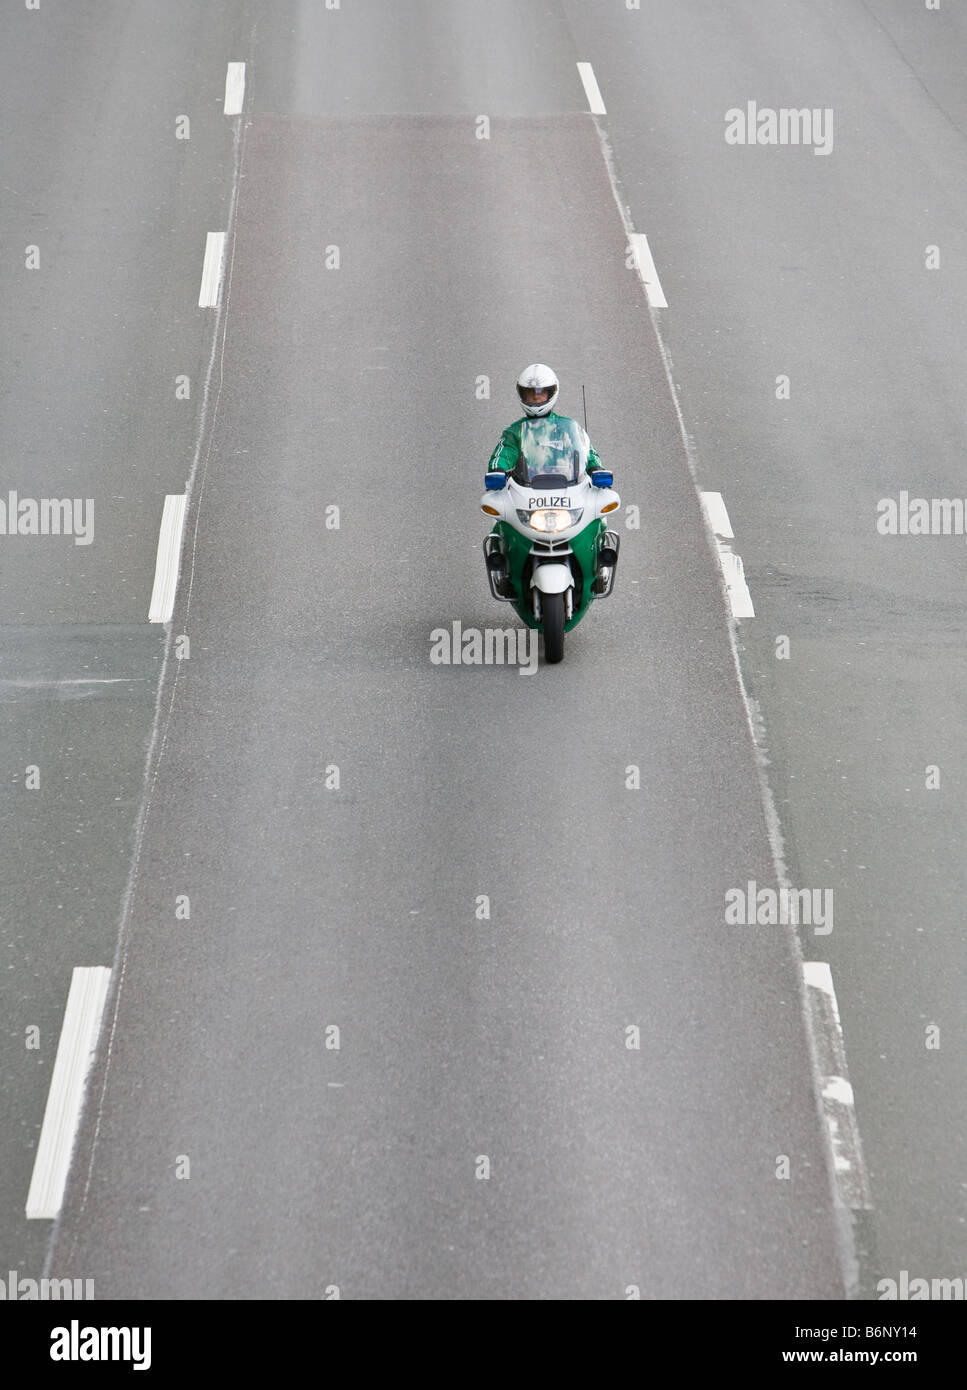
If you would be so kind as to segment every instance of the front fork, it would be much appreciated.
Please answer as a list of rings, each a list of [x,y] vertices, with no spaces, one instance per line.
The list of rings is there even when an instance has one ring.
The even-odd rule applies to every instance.
[[[531,590],[531,607],[536,622],[541,623],[543,619],[542,608],[543,593],[532,581]],[[573,617],[574,609],[574,583],[562,592],[565,605],[565,623],[570,622]]]

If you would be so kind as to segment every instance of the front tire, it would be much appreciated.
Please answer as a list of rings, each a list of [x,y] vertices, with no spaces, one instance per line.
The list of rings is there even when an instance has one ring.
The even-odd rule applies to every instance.
[[[562,661],[564,652],[565,603],[563,593],[542,594],[542,624],[544,639],[545,659],[548,664],[555,664]]]

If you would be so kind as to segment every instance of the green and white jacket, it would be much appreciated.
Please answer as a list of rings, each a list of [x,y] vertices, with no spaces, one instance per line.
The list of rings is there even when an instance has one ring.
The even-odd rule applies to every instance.
[[[535,422],[535,418],[552,422],[558,420],[571,423],[569,417],[564,417],[550,411],[546,417],[522,417],[503,430],[501,437],[489,461],[488,471],[502,470],[506,472],[512,472],[520,457],[520,430],[522,425]],[[588,450],[587,472],[592,473],[603,466],[590,441],[587,433],[578,425]]]

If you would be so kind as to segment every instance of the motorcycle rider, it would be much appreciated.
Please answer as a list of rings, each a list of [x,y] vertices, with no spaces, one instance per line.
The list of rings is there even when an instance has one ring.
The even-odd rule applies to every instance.
[[[588,453],[585,472],[592,474],[604,468],[590,441],[588,434],[577,422],[554,413],[553,408],[559,393],[559,381],[552,369],[544,363],[533,363],[523,370],[517,380],[517,392],[526,415],[503,430],[501,437],[489,461],[488,472],[501,470],[507,473],[513,472],[521,456],[521,429],[529,419],[542,418],[551,422],[560,420],[563,426],[573,425],[580,433]],[[515,592],[507,574],[505,557],[499,550],[489,553],[487,564],[497,594],[503,598],[512,598]]]
[[[520,430],[526,419],[539,417],[568,421],[568,417],[558,416],[552,411],[559,393],[559,381],[552,369],[545,364],[533,363],[523,370],[517,380],[517,392],[526,415],[505,428],[488,464],[488,471],[502,470],[509,473],[513,471],[520,457]],[[575,422],[582,435],[588,450],[587,472],[592,473],[603,467],[585,430]]]

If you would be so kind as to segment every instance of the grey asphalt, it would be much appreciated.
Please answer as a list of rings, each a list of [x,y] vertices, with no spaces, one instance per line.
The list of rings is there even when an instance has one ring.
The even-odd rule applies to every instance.
[[[332,1284],[355,1296],[621,1297],[630,1283],[649,1296],[839,1295],[842,1284],[823,1143],[812,1090],[791,943],[781,930],[725,928],[723,894],[749,870],[768,882],[770,862],[752,752],[732,669],[721,596],[646,309],[631,271],[599,144],[569,59],[558,112],[494,120],[490,141],[476,141],[469,116],[284,116],[280,92],[258,93],[246,124],[217,406],[192,497],[187,556],[174,628],[191,636],[191,660],[167,666],[164,725],[122,945],[111,1049],[103,1048],[52,1267],[83,1268],[102,1296],[317,1296]],[[503,625],[481,581],[479,475],[510,402],[473,400],[478,375],[504,386],[536,348],[594,402],[618,397],[594,434],[646,521],[627,541],[621,591],[574,636],[564,668],[525,678],[512,670],[431,666],[430,633],[440,624]],[[191,897],[190,924],[174,921],[174,897]],[[641,765],[643,790],[625,790],[628,764]],[[338,244],[342,267],[327,271],[321,249]],[[322,526],[328,504],[342,508],[339,532]],[[789,1154],[793,1178],[776,1180],[777,1154]],[[490,896],[491,920],[475,920],[478,894]],[[324,1047],[329,1023],[342,1029],[339,1052]],[[641,1028],[640,1051],[623,1046],[628,1025]],[[336,763],[343,783],[327,791],[324,769]],[[191,1160],[190,1179],[175,1177],[178,1154]]]
[[[963,929],[965,785],[964,537],[881,537],[874,528],[880,498],[964,496],[967,160],[967,92],[963,80],[967,30],[963,8],[874,0],[863,3],[676,3],[658,0],[637,14],[565,4],[578,47],[599,74],[622,190],[635,224],[648,234],[670,307],[660,315],[701,486],[723,492],[758,615],[740,629],[743,675],[764,719],[773,786],[794,883],[835,891],[835,928],[825,939],[804,932],[803,953],[832,965],[875,1208],[865,1287],[901,1272],[951,1278],[967,1267],[967,948]],[[818,158],[809,148],[726,146],[724,112],[752,100],[762,107],[833,108],[834,151]],[[775,399],[778,374],[791,377],[791,399]],[[790,660],[775,659],[778,635],[791,639]],[[940,247],[940,269],[924,267],[929,246]],[[926,1048],[928,1025],[939,1026],[939,1050]],[[940,787],[927,790],[927,768],[940,768]]]
[[[619,1297],[633,1283],[648,1296],[836,1295],[842,1285],[790,941],[774,928],[726,929],[723,894],[751,864],[763,882],[771,868],[749,737],[732,669],[721,597],[649,321],[629,270],[596,130],[587,114],[495,121],[490,142],[478,142],[466,117],[287,119],[254,115],[245,126],[222,380],[210,456],[193,495],[191,569],[174,622],[192,641],[191,661],[171,666],[164,737],[123,947],[113,1049],[104,1055],[54,1263],[89,1270],[102,1295],[320,1297],[330,1285],[358,1297]],[[479,629],[508,621],[482,584],[478,498],[501,402],[472,404],[478,374],[503,382],[535,336],[565,377],[600,399],[610,378],[622,402],[595,437],[648,512],[643,532],[629,536],[622,592],[578,630],[563,667],[526,677],[511,669],[431,665],[431,632],[456,620]],[[556,186],[529,177],[534,161],[570,174]],[[173,921],[174,896],[190,896],[190,926]],[[340,246],[341,268],[326,269],[320,245]],[[777,1154],[789,1153],[795,1178],[776,1180]],[[642,790],[624,788],[629,764],[641,765]],[[508,267],[535,267],[506,293]],[[623,1046],[628,1025],[642,1029],[640,1051]],[[340,506],[340,530],[324,529],[327,506]],[[490,920],[476,920],[478,894],[490,898]],[[339,1052],[325,1047],[330,1024],[342,1032]],[[187,1182],[174,1172],[180,1154],[193,1164]]]
[[[199,424],[200,390],[210,350],[210,316],[196,307],[206,230],[226,225],[230,197],[234,137],[221,112],[225,54],[251,32],[236,16],[180,0],[162,6],[116,0],[48,0],[38,11],[6,6],[0,29],[0,497],[90,499],[91,543],[76,546],[72,536],[0,536],[0,744],[5,784],[0,810],[5,885],[0,896],[0,1092],[0,1264],[36,1277],[50,1242],[50,1223],[24,1221],[24,1208],[73,966],[112,963],[155,710],[165,633],[146,623],[164,495],[184,490]],[[175,375],[192,377],[191,401],[175,400]],[[175,118],[184,112],[191,117],[190,141],[175,140]],[[40,268],[26,270],[26,247],[39,247]],[[27,791],[25,768],[39,767],[40,787]],[[27,1029],[39,1029],[39,1049],[26,1049]]]
[[[8,766],[22,768],[30,738],[74,786],[20,821],[17,782],[3,813],[28,893],[8,892],[14,968],[3,982],[5,1128],[0,1245],[20,1267],[36,1263],[50,1227],[19,1219],[53,1051],[24,1064],[23,1027],[40,1018],[53,1038],[72,964],[112,961],[159,675],[162,634],[144,625],[162,497],[185,486],[201,409],[173,403],[174,373],[205,374],[215,317],[194,308],[205,231],[226,226],[233,168],[232,124],[219,111],[226,60],[248,60],[249,85],[224,352],[195,480],[175,631],[191,634],[191,660],[167,665],[140,859],[123,923],[110,1055],[103,1045],[50,1271],[93,1278],[100,1296],[361,1297],[624,1297],[842,1297],[843,1281],[790,942],[783,929],[725,927],[725,890],[772,874],[770,853],[717,581],[643,293],[624,261],[623,234],[574,60],[594,60],[624,199],[651,241],[672,309],[661,315],[702,485],[725,492],[760,615],[740,630],[744,676],[763,711],[788,860],[797,883],[836,888],[837,931],[805,954],[832,960],[877,1204],[874,1225],[883,1268],[954,1274],[962,1257],[962,1098],[957,1095],[960,944],[952,934],[958,713],[951,679],[958,619],[946,562],[864,536],[877,497],[907,485],[906,460],[934,459],[909,485],[952,496],[958,424],[956,278],[925,294],[922,241],[958,248],[956,19],[930,39],[898,7],[786,5],[770,26],[758,6],[576,7],[359,4],[334,13],[306,4],[48,6],[45,62],[6,42],[4,118],[24,139],[4,146],[4,239],[5,367],[24,376],[2,405],[10,486],[40,491],[9,465],[37,450],[47,491],[95,496],[96,545],[3,540]],[[573,635],[563,667],[538,673],[429,664],[434,627],[506,625],[481,574],[478,474],[513,406],[508,383],[536,355],[556,364],[574,414],[587,383],[592,437],[644,524],[625,534],[618,590]],[[721,115],[743,100],[837,106],[836,154],[727,148]],[[51,218],[52,281],[23,282],[21,226]],[[949,200],[943,236],[909,213],[916,178]],[[910,339],[910,312],[928,319],[915,380],[890,344]],[[875,9],[948,114],[933,111],[872,15]],[[109,701],[53,683],[94,673],[120,680]],[[920,790],[924,761],[943,763],[945,803]],[[923,1022],[953,1017],[939,1054],[922,1049]],[[72,892],[70,929],[50,931],[65,880]],[[792,632],[794,661],[773,665],[775,633]],[[170,138],[179,111],[193,113],[188,148]],[[793,402],[771,397],[780,370],[793,373]],[[906,208],[912,265],[893,230]],[[190,923],[173,918],[180,893],[191,895]],[[630,763],[642,767],[642,791],[624,789]],[[491,115],[491,140],[473,138],[478,114]]]

